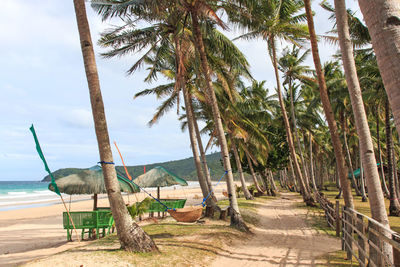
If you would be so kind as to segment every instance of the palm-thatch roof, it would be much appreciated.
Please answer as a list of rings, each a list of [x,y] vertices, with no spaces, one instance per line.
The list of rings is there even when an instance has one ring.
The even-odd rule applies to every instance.
[[[160,166],[158,166],[139,176],[135,179],[134,178],[133,182],[141,187],[164,187],[168,186],[177,185],[188,186],[187,182],[183,179],[172,173],[168,171],[164,168]]]
[[[72,174],[61,178],[56,179],[56,183],[61,193],[65,193],[70,195],[75,194],[96,194],[107,193],[104,182],[104,176],[100,166],[94,166],[94,167],[84,170],[76,174]],[[117,174],[121,192],[126,192],[130,193],[139,192],[140,190],[138,187],[127,179],[118,175]],[[49,190],[54,191],[52,184],[49,184]]]

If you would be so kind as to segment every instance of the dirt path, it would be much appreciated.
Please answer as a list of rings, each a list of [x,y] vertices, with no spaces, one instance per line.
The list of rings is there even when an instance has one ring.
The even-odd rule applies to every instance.
[[[251,230],[256,234],[249,240],[238,243],[225,249],[224,253],[216,258],[211,266],[217,267],[226,266],[234,267],[255,266],[315,266],[323,261],[316,261],[316,258],[320,255],[340,249],[340,240],[326,235],[318,234],[316,230],[312,229],[305,220],[306,210],[297,208],[297,203],[302,202],[298,195],[290,193],[282,193],[278,199],[259,204],[258,214],[260,219],[259,225]]]

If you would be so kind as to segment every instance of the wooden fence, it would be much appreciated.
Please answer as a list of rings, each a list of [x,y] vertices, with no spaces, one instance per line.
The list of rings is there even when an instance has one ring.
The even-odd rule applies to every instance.
[[[321,207],[324,211],[327,222],[330,227],[336,230],[336,235],[341,236],[342,242],[342,250],[347,251],[347,259],[351,259],[356,258],[360,266],[369,266],[373,267],[390,266],[400,266],[400,235],[373,219],[352,209],[344,207],[340,210],[339,201],[336,201],[335,205],[323,196],[315,193],[315,199],[319,202]]]

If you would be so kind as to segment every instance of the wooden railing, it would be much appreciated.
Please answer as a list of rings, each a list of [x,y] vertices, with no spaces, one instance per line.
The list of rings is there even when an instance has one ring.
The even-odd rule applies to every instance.
[[[325,213],[325,217],[327,222],[330,227],[336,230],[336,236],[340,237],[341,227],[342,223],[341,222],[340,210],[339,201],[336,201],[335,205],[327,199],[322,195],[316,193],[315,196],[316,201],[318,202]]]
[[[324,211],[327,222],[330,227],[336,230],[336,236],[341,236],[342,242],[342,250],[347,251],[347,259],[353,259],[353,255],[358,262],[360,266],[369,266],[373,267],[390,266],[400,266],[400,234],[391,230],[375,220],[350,208],[342,207],[341,216],[340,213],[339,200],[335,205],[323,196],[316,194],[315,197]]]

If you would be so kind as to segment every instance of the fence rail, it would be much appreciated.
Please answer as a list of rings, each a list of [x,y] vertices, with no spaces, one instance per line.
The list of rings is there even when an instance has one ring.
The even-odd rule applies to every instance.
[[[360,266],[369,266],[373,267],[388,266],[400,266],[400,234],[390,229],[373,219],[352,209],[344,207],[340,208],[339,201],[334,204],[322,195],[316,193],[315,198],[325,213],[325,217],[328,225],[332,228],[336,230],[336,235],[341,236],[342,242],[342,250],[347,251],[347,259],[356,258]]]

